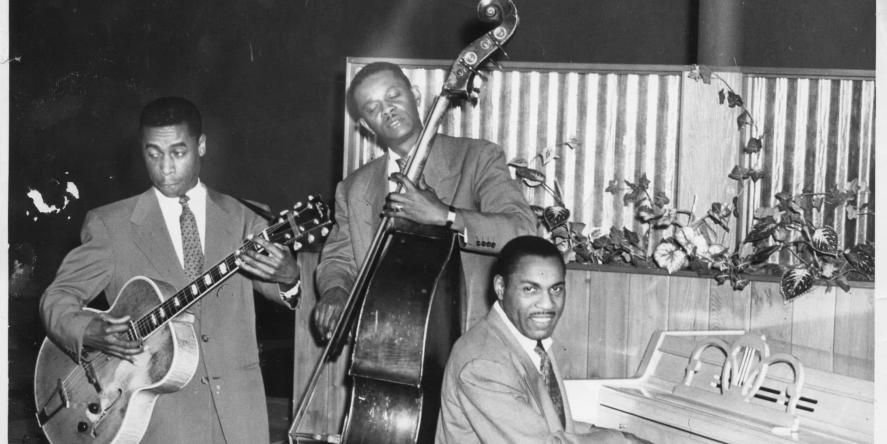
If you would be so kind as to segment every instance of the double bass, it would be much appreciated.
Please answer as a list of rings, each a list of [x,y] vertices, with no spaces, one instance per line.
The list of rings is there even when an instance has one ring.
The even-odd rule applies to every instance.
[[[353,350],[348,374],[352,381],[349,405],[339,443],[433,443],[439,409],[443,372],[451,348],[459,334],[458,311],[461,269],[458,243],[455,233],[444,227],[431,227],[385,216],[381,221],[330,339],[324,349],[297,408],[289,432],[289,444],[311,439],[312,435],[296,432],[311,400],[323,368],[331,357],[337,355],[347,341],[355,321]],[[480,66],[512,36],[518,23],[518,15],[512,0],[480,0],[477,9],[478,19],[495,26],[463,49],[451,67],[441,92],[425,119],[417,142],[407,159],[403,174],[414,183],[419,183],[438,126],[451,105],[457,101],[469,98],[474,91],[472,84]]]

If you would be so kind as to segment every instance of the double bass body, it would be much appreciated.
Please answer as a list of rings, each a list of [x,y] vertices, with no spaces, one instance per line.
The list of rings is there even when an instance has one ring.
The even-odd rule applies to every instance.
[[[343,433],[343,443],[400,443],[433,442],[439,405],[442,376],[449,352],[458,335],[458,300],[461,282],[461,262],[455,235],[447,229],[399,222],[384,238],[381,257],[372,267],[372,276],[367,286],[367,296],[360,312],[349,374],[353,382],[350,405]]]

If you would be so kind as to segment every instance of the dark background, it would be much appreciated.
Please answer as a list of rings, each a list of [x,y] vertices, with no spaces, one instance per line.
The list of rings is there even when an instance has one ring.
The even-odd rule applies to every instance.
[[[143,104],[160,95],[183,95],[194,101],[203,111],[209,146],[202,177],[208,185],[230,194],[264,202],[279,210],[312,193],[320,192],[329,200],[340,177],[345,56],[450,59],[485,29],[474,20],[474,0],[289,0],[159,1],[129,0],[82,2],[55,0],[12,0],[10,45],[11,63],[11,114],[9,218],[11,253],[34,261],[33,278],[23,291],[11,296],[12,327],[29,329],[28,340],[12,333],[11,389],[29,393],[31,369],[22,354],[43,337],[36,315],[36,298],[51,280],[64,254],[78,242],[78,231],[87,209],[141,192],[149,186],[136,143],[138,115]],[[515,0],[522,21],[507,48],[511,60],[537,62],[616,63],[682,65],[696,63],[698,0]],[[742,65],[834,69],[875,69],[875,2],[838,0],[741,1]],[[290,397],[292,354],[285,345],[292,334],[292,316],[281,309],[260,303],[260,331],[268,362],[280,361],[276,372],[267,372],[269,395]],[[48,203],[62,207],[66,181],[75,182],[81,195],[58,214],[38,214],[26,193],[32,188],[41,191]]]

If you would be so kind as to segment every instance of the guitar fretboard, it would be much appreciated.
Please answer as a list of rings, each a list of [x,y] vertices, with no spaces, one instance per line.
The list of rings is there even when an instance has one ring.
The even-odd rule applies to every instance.
[[[236,273],[240,269],[236,264],[235,254],[231,254],[204,273],[184,288],[180,290],[133,323],[134,333],[138,336],[132,340],[144,339],[181,312],[189,307],[232,274]],[[245,251],[249,249],[259,252],[263,250],[261,246],[251,241],[246,241],[237,251]]]

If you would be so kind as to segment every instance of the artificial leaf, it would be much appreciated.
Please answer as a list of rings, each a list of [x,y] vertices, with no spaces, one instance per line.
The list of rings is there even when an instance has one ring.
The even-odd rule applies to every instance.
[[[749,177],[751,170],[748,169],[739,165],[735,165],[732,171],[728,175],[729,178],[739,181],[741,181]]]
[[[757,223],[746,236],[744,242],[757,242],[765,239],[771,235],[776,229],[778,225],[774,218],[770,217],[766,217]]]
[[[820,271],[821,276],[826,279],[831,279],[835,274],[838,268],[833,262],[826,261],[821,264]]]
[[[780,211],[778,208],[770,207],[758,207],[754,212],[754,219],[763,219],[769,217],[773,218],[778,222],[778,216],[780,215]]]
[[[727,101],[730,108],[733,108],[738,106],[741,107],[743,106],[743,102],[742,97],[732,91],[728,91]]]
[[[780,287],[780,292],[786,302],[790,301],[799,296],[805,293],[811,289],[814,281],[812,272],[803,266],[786,269],[782,277]]]
[[[758,264],[766,262],[770,257],[774,253],[781,249],[781,245],[771,245],[756,250],[755,254],[751,256],[747,261],[751,264]]]
[[[826,200],[822,197],[813,197],[815,198],[811,199],[811,204],[812,208],[817,210],[821,212],[825,201]]]
[[[637,187],[645,191],[649,189],[650,181],[647,177],[646,173],[642,173],[637,179]]]
[[[723,273],[721,274],[715,275],[714,278],[715,280],[718,285],[722,285],[726,282],[729,277],[729,274]]]
[[[571,237],[570,233],[565,225],[560,225],[562,226],[555,227],[551,229],[551,237],[555,239],[567,239]]]
[[[687,254],[683,249],[671,242],[664,241],[658,245],[654,252],[654,259],[657,265],[667,270],[669,274],[670,274],[681,269],[687,265]]]
[[[640,239],[637,233],[627,228],[623,228],[623,233],[624,237],[628,242],[631,245],[635,246],[639,245]]]
[[[544,209],[543,207],[535,205],[531,205],[530,207],[531,209],[537,217],[537,218],[541,219],[543,217]]]
[[[844,256],[850,265],[865,275],[872,276],[874,272],[874,245],[867,243],[862,244],[857,244],[850,248],[844,251]]]
[[[607,186],[604,191],[615,195],[617,193],[622,191],[622,188],[619,181],[615,179],[613,179],[608,182]]]
[[[555,145],[550,147],[546,147],[542,152],[537,155],[541,158],[543,166],[547,165],[549,163],[554,160],[560,158],[556,153],[556,149]]]
[[[636,209],[636,214],[637,218],[643,222],[648,222],[652,220],[657,219],[662,216],[661,210],[657,211],[648,205],[643,205]]]
[[[811,235],[811,244],[816,250],[825,253],[832,253],[837,250],[838,244],[838,235],[832,227],[826,226],[822,226],[813,231]]]
[[[570,222],[569,225],[570,232],[578,236],[583,234],[585,230],[586,224],[581,222]]]
[[[577,137],[570,137],[568,141],[564,142],[564,145],[573,150],[577,149],[577,148],[582,146],[582,144]]]
[[[738,129],[741,130],[743,126],[750,125],[751,123],[751,115],[747,112],[749,111],[744,111],[737,117],[737,121]]]
[[[757,138],[751,137],[747,144],[742,150],[746,153],[755,153],[760,152],[763,147],[761,138]]]
[[[636,205],[640,203],[646,199],[646,194],[644,190],[627,181],[626,182],[632,189],[632,191],[623,195],[623,205],[635,204]]]
[[[545,182],[546,178],[545,174],[537,170],[525,167],[517,167],[515,171],[516,176],[522,180],[528,187],[534,188],[539,186]]]
[[[723,88],[719,90],[718,94],[719,100],[719,104],[723,104],[725,100],[725,92]]]
[[[770,175],[763,169],[752,169],[749,173],[749,177],[752,181],[756,182],[761,179],[764,178],[768,177]]]
[[[852,220],[854,220],[858,218],[860,212],[859,211],[856,206],[852,205],[847,205],[845,208],[846,215],[847,219]]]
[[[703,65],[692,65],[690,72],[688,74],[688,78],[698,81],[701,80],[706,84],[711,84],[711,79],[712,73],[711,69]]]
[[[674,231],[674,239],[688,252],[692,255],[697,254],[697,250],[703,252],[707,252],[709,244],[704,235],[695,228],[688,226]]]
[[[565,224],[568,220],[571,212],[566,208],[562,206],[549,206],[544,209],[542,218],[543,222],[550,231]]]
[[[739,218],[739,197],[735,195],[732,199],[733,208],[732,215],[737,218]]]
[[[745,260],[756,252],[756,249],[753,243],[747,242],[741,243],[741,245],[737,253],[739,258]]]
[[[735,278],[735,279],[731,277],[731,282],[733,290],[738,291],[742,291],[750,282],[749,280],[740,278]]]
[[[524,158],[517,157],[508,162],[508,166],[511,166],[517,168],[524,168],[528,167],[528,161]]]
[[[663,191],[659,190],[654,193],[654,206],[662,207],[670,203],[670,199],[667,196]]]

